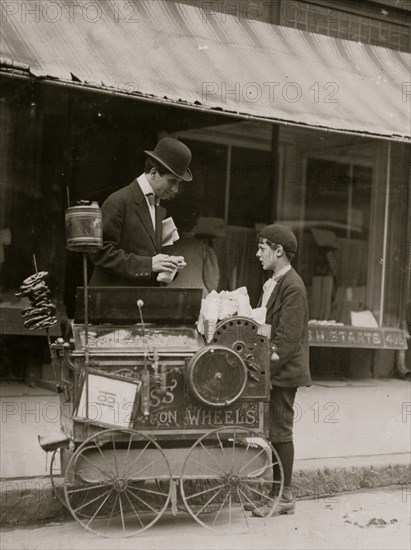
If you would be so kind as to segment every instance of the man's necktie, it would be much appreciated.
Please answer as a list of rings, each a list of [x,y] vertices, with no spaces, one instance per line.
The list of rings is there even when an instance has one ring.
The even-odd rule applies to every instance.
[[[159,205],[159,199],[156,197],[154,193],[147,193],[146,196],[151,207],[154,207]]]
[[[154,193],[149,193],[145,195],[147,199],[150,207],[150,214],[152,221],[154,231],[156,231],[156,211],[155,207],[158,206],[159,201],[156,197]]]

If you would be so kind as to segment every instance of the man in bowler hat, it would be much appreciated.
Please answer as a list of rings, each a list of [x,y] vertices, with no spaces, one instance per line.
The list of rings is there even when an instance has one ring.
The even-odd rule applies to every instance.
[[[272,272],[272,276],[265,282],[259,305],[267,307],[266,323],[271,325],[271,340],[276,349],[271,358],[271,393],[269,407],[269,438],[281,461],[284,477],[284,489],[274,515],[295,513],[295,503],[291,487],[294,457],[293,432],[294,404],[297,387],[311,385],[309,366],[308,331],[308,308],[306,291],[303,281],[292,267],[291,262],[297,251],[297,241],[295,235],[285,225],[273,224],[263,228],[259,235],[258,249],[256,255],[260,261],[264,270]],[[254,516],[266,516],[270,509],[264,509],[264,503],[262,507],[250,506]],[[278,464],[273,466],[274,482],[280,480]]]
[[[157,286],[157,275],[161,272],[172,272],[183,267],[186,263],[180,258],[161,253],[162,243],[162,222],[165,217],[165,209],[159,206],[159,201],[163,199],[171,199],[177,194],[179,185],[182,181],[187,182],[193,180],[189,165],[192,157],[190,149],[177,139],[167,137],[160,140],[153,151],[144,151],[148,156],[145,166],[145,171],[129,185],[114,192],[106,199],[102,206],[103,240],[103,247],[89,255],[95,267],[90,282],[90,286]]]

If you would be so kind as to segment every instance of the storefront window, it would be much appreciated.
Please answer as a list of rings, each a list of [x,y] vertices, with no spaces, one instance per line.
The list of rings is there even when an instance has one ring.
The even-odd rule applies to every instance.
[[[195,187],[199,205],[201,205],[201,215],[209,217],[224,218],[225,190],[226,173],[227,169],[227,147],[223,145],[192,140],[184,138],[183,140],[191,150],[192,154],[192,159],[191,168],[193,175],[193,184]]]
[[[400,327],[402,317],[401,290],[404,259],[404,239],[407,213],[404,168],[406,161],[405,146],[397,145],[390,146],[384,141],[295,129],[281,129],[280,140],[285,146],[283,174],[287,175],[287,165],[296,164],[299,177],[287,182],[287,177],[281,182],[283,202],[277,209],[277,219],[281,219],[295,231],[301,244],[296,265],[308,289],[311,320],[332,321],[346,325],[373,327],[383,326]]]
[[[304,245],[308,246],[316,259],[312,267],[311,290],[311,317],[316,319],[324,317],[348,324],[352,321],[346,306],[358,309],[365,309],[366,302],[365,293],[368,255],[367,238],[369,230],[369,207],[371,200],[372,168],[348,162],[340,162],[336,160],[324,160],[316,157],[307,159],[307,169],[305,203],[305,216],[306,228],[311,227],[311,239],[304,238]]]
[[[341,235],[344,231],[349,238],[352,232],[366,236],[369,225],[369,211],[363,205],[369,205],[371,200],[372,176],[372,171],[370,167],[358,165],[351,163],[343,163],[333,160],[325,160],[314,158],[309,158],[307,164],[307,183],[305,205],[305,220],[327,220],[345,225],[345,229],[341,226],[340,231]]]
[[[27,306],[26,299],[16,297],[15,294],[24,279],[35,272],[34,256],[38,270],[48,272],[47,284],[52,292],[53,302],[58,302],[61,295],[64,227],[63,215],[65,188],[60,182],[63,165],[61,155],[58,156],[60,142],[65,139],[61,131],[62,123],[61,119],[50,118],[45,112],[41,94],[36,95],[29,89],[26,94],[17,95],[11,90],[3,99],[0,111],[4,129],[2,144],[3,149],[7,154],[3,163],[0,183],[1,197],[1,224],[0,287],[2,295],[2,308],[9,307],[17,311]],[[13,319],[7,331],[12,332],[19,329]]]
[[[307,129],[280,126],[278,140],[278,162],[274,161],[269,133],[265,124],[250,126],[249,148],[247,144],[247,123],[239,123],[226,126],[226,143],[221,131],[218,144],[191,141],[190,145],[197,154],[194,158],[194,171],[198,162],[204,166],[219,167],[218,181],[205,171],[199,181],[214,191],[202,208],[226,214],[227,234],[220,256],[223,269],[222,289],[232,289],[245,284],[253,298],[257,298],[261,290],[262,274],[255,262],[254,250],[258,227],[262,224],[276,222],[286,224],[295,232],[301,247],[293,263],[307,286],[311,320],[331,322],[346,326],[377,328],[386,327],[401,328],[405,317],[404,280],[411,248],[406,238],[407,212],[407,187],[409,183],[409,147],[381,140]],[[238,146],[237,141],[240,133],[245,147]],[[251,148],[257,140],[261,148]]]
[[[411,183],[411,164],[410,147],[403,144],[393,143],[390,148],[390,173],[388,194],[387,245],[387,251],[385,257],[386,281],[384,286],[383,307],[383,325],[388,326],[399,326],[404,328],[406,314],[407,302],[411,302],[411,297],[407,295],[407,280],[411,264],[411,245],[410,236],[407,232],[407,224],[410,224],[409,213],[407,209],[407,196],[409,198],[409,187]]]
[[[219,218],[225,225],[225,237],[214,241],[220,268],[220,290],[233,290],[241,286],[246,286],[253,304],[257,304],[263,281],[263,274],[255,256],[257,238],[255,226],[259,224],[266,224],[272,222],[274,187],[272,182],[279,165],[271,153],[271,124],[260,125],[253,123],[250,127],[257,131],[257,141],[247,135],[247,123],[226,125],[228,134],[224,133],[225,128],[203,128],[203,135],[199,130],[182,132],[177,134],[191,149],[193,156],[190,167],[193,173],[192,193],[197,196],[200,215],[204,217]],[[260,127],[264,136],[259,136]],[[214,137],[219,142],[212,142]]]
[[[229,225],[248,227],[253,227],[255,223],[266,223],[270,220],[272,208],[271,175],[274,168],[272,157],[270,152],[239,147],[232,147],[231,153],[230,176],[230,193],[228,215],[228,221]]]

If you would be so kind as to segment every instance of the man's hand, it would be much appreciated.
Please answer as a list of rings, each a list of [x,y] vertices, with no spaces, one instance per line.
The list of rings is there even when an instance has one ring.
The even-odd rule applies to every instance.
[[[178,258],[174,256],[170,256],[163,254],[158,254],[152,258],[152,272],[171,272],[175,270],[179,267],[179,262]]]
[[[183,256],[170,256],[178,262],[178,269],[180,270],[187,266],[187,264]]]

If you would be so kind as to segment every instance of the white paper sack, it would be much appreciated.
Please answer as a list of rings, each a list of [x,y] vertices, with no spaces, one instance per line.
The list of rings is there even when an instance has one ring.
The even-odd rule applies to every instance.
[[[174,271],[168,272],[164,272],[166,271],[160,272],[158,273],[157,277],[157,281],[165,283],[169,283],[172,282],[176,274],[177,270],[177,269],[172,270]]]
[[[225,319],[236,314],[238,310],[238,301],[226,295],[220,301],[218,313],[218,319],[221,320]]]
[[[218,304],[217,304],[213,302],[205,302],[203,312],[204,320],[210,322],[217,322],[219,318],[219,313]]]
[[[162,246],[170,246],[180,238],[176,227],[172,218],[173,217],[168,217],[162,221]]]
[[[253,311],[250,304],[250,300],[248,295],[240,295],[238,298],[238,312],[237,312],[239,316],[247,317],[251,317],[252,315],[252,311]]]
[[[264,325],[266,318],[266,307],[257,308],[253,310],[250,305],[250,301],[246,287],[241,287],[233,291],[222,291],[219,293],[212,291],[206,298],[202,300],[200,314],[197,324],[197,329],[199,333],[204,335],[207,341],[210,341],[214,333],[216,325],[219,321],[237,315],[250,318],[260,325]]]
[[[165,239],[163,239],[162,246],[164,246],[164,247],[173,245],[174,243],[175,242],[180,239],[179,235],[177,230],[174,230],[169,237]]]
[[[229,297],[232,299],[238,300],[240,296],[241,297],[245,297],[244,296],[248,297],[248,293],[247,288],[243,286],[244,287],[239,287],[239,288],[229,292],[228,291],[224,294],[229,295]]]
[[[201,303],[200,314],[199,312],[199,317],[196,324],[197,326],[197,330],[200,334],[204,334],[204,320],[203,309],[203,305],[205,301],[206,300],[202,299]]]
[[[218,294],[214,291],[207,296],[207,298],[202,300],[201,304],[201,308],[199,318],[197,322],[197,329],[199,333],[204,335],[207,342],[210,342],[213,336],[218,320],[219,309],[219,305],[220,299]]]
[[[267,309],[265,306],[253,309],[250,316],[256,323],[260,325],[264,325],[266,320]]]
[[[211,325],[215,326],[218,320],[218,315],[220,298],[217,292],[213,291],[207,296],[206,300],[202,298],[199,318],[197,324],[197,329],[201,335],[205,333],[205,325]]]

